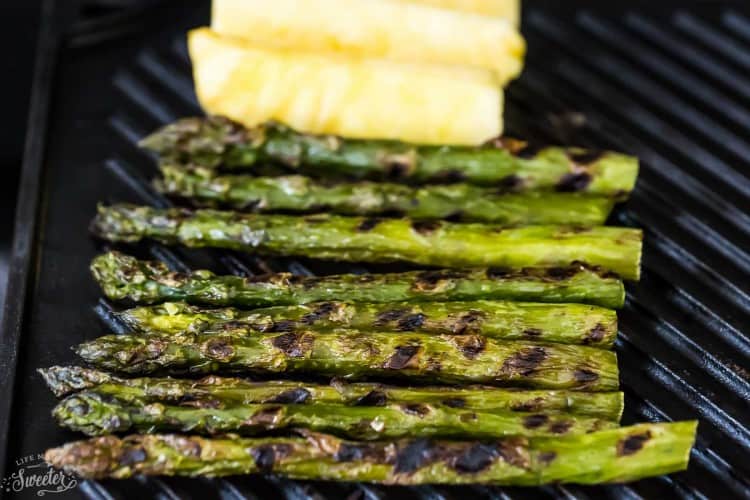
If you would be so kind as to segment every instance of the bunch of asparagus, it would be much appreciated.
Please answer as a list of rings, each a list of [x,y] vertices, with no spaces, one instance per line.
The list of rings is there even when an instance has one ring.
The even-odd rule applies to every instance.
[[[536,485],[557,482],[595,483],[628,480],[685,469],[695,433],[695,422],[618,427],[623,405],[614,346],[617,330],[616,309],[624,304],[623,279],[638,280],[642,235],[637,229],[601,227],[616,201],[625,199],[635,183],[637,161],[624,155],[557,148],[535,150],[520,141],[502,140],[480,147],[430,147],[305,135],[274,123],[248,130],[221,117],[182,120],[145,139],[142,144],[159,154],[162,174],[155,187],[169,195],[210,209],[161,209],[128,205],[100,206],[91,230],[106,241],[133,243],[148,238],[162,243],[359,262],[408,262],[442,268],[397,273],[303,277],[282,273],[255,277],[221,276],[206,270],[174,272],[161,262],[140,260],[112,250],[95,258],[90,268],[107,299],[135,306],[113,314],[129,333],[103,336],[77,346],[75,351],[91,368],[68,366],[39,370],[52,391],[62,399],[52,412],[59,424],[92,437],[46,452],[52,465],[92,478],[158,474],[195,476],[274,472],[295,478],[372,481],[390,484],[473,483]],[[267,378],[300,374],[317,377],[316,383]],[[138,432],[121,440],[110,433]]]

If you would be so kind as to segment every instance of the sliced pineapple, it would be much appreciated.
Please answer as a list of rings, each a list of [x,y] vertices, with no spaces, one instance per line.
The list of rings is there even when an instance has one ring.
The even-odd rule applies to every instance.
[[[465,11],[487,16],[492,16],[506,19],[516,26],[520,23],[520,19],[521,9],[520,0],[400,0],[400,1],[430,5],[437,7]]]
[[[491,71],[468,66],[453,66],[407,63],[302,52],[257,46],[243,40],[223,37],[205,28],[189,32],[189,49],[194,68],[196,91],[202,106],[208,113],[224,115],[250,126],[272,119],[310,133],[333,134],[356,138],[398,139],[409,142],[431,144],[478,144],[501,134],[502,93]]]
[[[525,42],[514,26],[504,19],[394,0],[213,0],[212,27],[219,34],[240,37],[254,43],[282,48],[320,52],[341,52],[354,56],[381,58],[411,62],[470,65],[494,70],[501,85],[517,76],[522,70]]]

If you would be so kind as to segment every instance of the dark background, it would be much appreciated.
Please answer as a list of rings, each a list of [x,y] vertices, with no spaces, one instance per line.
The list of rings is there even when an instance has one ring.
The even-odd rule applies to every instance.
[[[0,81],[0,93],[3,97],[4,125],[0,134],[0,304],[4,302],[9,252],[13,229],[13,220],[19,172],[22,158],[35,49],[38,33],[40,0],[2,0],[0,7],[0,17],[3,23],[3,28],[0,32],[0,46],[4,47],[4,76]]]

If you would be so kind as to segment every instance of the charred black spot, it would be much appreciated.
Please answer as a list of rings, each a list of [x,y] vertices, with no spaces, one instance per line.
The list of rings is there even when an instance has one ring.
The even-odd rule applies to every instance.
[[[564,175],[558,182],[555,187],[558,192],[577,192],[585,190],[591,182],[592,178],[590,174],[585,172],[579,173],[569,173]]]
[[[444,220],[450,222],[461,222],[464,218],[464,212],[461,210],[457,210],[453,212],[444,217]]]
[[[300,321],[305,324],[312,324],[318,320],[324,318],[328,317],[336,308],[336,304],[329,302],[323,302],[316,307],[313,311],[303,316]]]
[[[449,407],[454,408],[464,408],[466,405],[466,400],[462,398],[458,397],[453,397],[455,398],[449,398],[442,401],[442,404]]]
[[[377,314],[374,324],[377,326],[382,326],[394,321],[400,320],[400,319],[409,314],[410,314],[411,310],[407,308],[401,309],[394,309],[383,311]]]
[[[450,270],[435,270],[433,271],[426,271],[420,272],[416,275],[415,286],[418,290],[429,290],[435,288],[441,281],[463,279],[469,275],[466,272]]]
[[[302,387],[291,389],[282,392],[263,402],[265,403],[294,404],[301,404],[306,402],[311,396],[310,391]]]
[[[272,425],[276,422],[283,410],[281,406],[270,406],[272,407],[263,408],[256,412],[248,418],[246,423],[250,425]]]
[[[420,234],[425,235],[429,234],[437,230],[442,226],[441,222],[437,221],[413,221],[411,224],[413,230]]]
[[[363,220],[357,227],[357,231],[362,232],[367,232],[375,228],[381,221],[380,219],[372,218],[368,218]]]
[[[309,351],[312,346],[312,337],[303,333],[285,333],[272,339],[272,345],[283,352],[290,357],[303,357]]]
[[[509,268],[496,267],[487,269],[486,274],[487,278],[492,279],[499,279],[506,278],[513,275],[513,271]]]
[[[553,422],[549,427],[549,431],[554,434],[563,434],[569,431],[572,426],[574,422],[562,420],[564,421]]]
[[[383,391],[374,390],[369,392],[365,395],[360,398],[356,401],[355,406],[384,406],[387,402],[387,396]]]
[[[387,360],[385,367],[389,369],[399,370],[407,367],[420,350],[419,346],[411,345],[405,346],[397,346],[393,355]]]
[[[227,339],[221,338],[215,338],[206,342],[204,346],[204,351],[207,356],[215,360],[222,361],[227,361],[233,357],[235,351],[233,346],[228,343]]]
[[[643,433],[631,435],[617,443],[617,456],[626,456],[634,454],[638,452],[651,437],[651,433],[647,431]]]
[[[118,464],[122,466],[129,466],[143,462],[147,459],[147,454],[144,448],[140,447],[136,448],[131,448],[127,449],[120,455],[118,460]]]
[[[405,404],[400,407],[404,412],[404,413],[422,418],[430,413],[430,407],[424,404],[414,403],[410,404]]]
[[[533,347],[529,348],[525,348],[521,350],[505,360],[501,369],[507,373],[514,374],[518,373],[525,376],[532,374],[537,367],[546,359],[547,355],[546,350],[542,347]]]
[[[595,162],[604,156],[604,151],[598,150],[580,150],[577,149],[573,150],[568,150],[567,155],[571,161],[580,166],[586,166],[591,164]]]
[[[472,333],[476,333],[480,328],[482,319],[484,315],[481,311],[471,310],[460,316],[453,325],[452,330],[452,334],[461,335]]]
[[[582,383],[590,383],[598,380],[599,376],[596,372],[586,369],[578,369],[574,371],[574,377],[577,382]]]
[[[523,418],[523,425],[528,429],[533,429],[538,428],[545,424],[549,421],[549,416],[542,414],[536,414],[534,415],[530,415]]]
[[[524,335],[525,335],[531,338],[535,338],[539,337],[543,334],[542,330],[535,328],[530,328],[523,331]]]
[[[442,458],[446,451],[441,447],[428,439],[422,438],[413,441],[398,451],[396,458],[394,469],[394,473],[398,473],[410,474],[431,463]]]
[[[465,173],[459,170],[455,169],[452,169],[440,172],[434,176],[433,180],[437,182],[448,183],[455,183],[463,181],[466,179]]]
[[[296,322],[289,320],[279,320],[271,323],[265,331],[273,333],[276,332],[290,332],[296,330]]]
[[[365,460],[370,459],[381,462],[385,460],[385,454],[383,448],[375,444],[364,444],[342,443],[338,449],[335,457],[338,462],[348,462]]]
[[[522,178],[515,174],[511,174],[502,178],[498,183],[498,190],[501,194],[507,192],[511,191],[515,191],[519,189],[523,186],[524,182]]]
[[[549,451],[551,452],[543,452],[539,454],[538,458],[541,463],[545,465],[547,465],[553,461],[557,456],[556,452]]]
[[[268,473],[268,472],[272,471],[276,460],[276,453],[273,445],[263,445],[253,449],[251,453],[256,466],[260,472]]]
[[[551,279],[556,280],[565,280],[573,277],[578,273],[578,269],[574,266],[569,266],[567,267],[553,267],[546,270],[546,276]]]
[[[500,455],[497,446],[487,444],[477,443],[470,447],[453,461],[452,466],[457,472],[466,474],[477,473],[489,467]]]
[[[511,407],[511,411],[524,412],[529,412],[536,411],[540,409],[544,401],[542,397],[538,397],[522,402],[513,404]]]
[[[387,177],[393,179],[397,179],[405,177],[409,175],[411,168],[410,164],[406,162],[402,161],[393,160],[386,163],[386,173]]]
[[[408,315],[400,319],[397,324],[397,329],[401,331],[413,331],[419,328],[423,325],[426,318],[425,314],[419,313]]]
[[[595,327],[590,330],[586,335],[584,339],[584,344],[588,344],[601,342],[604,338],[608,330],[601,323],[597,323]]]
[[[523,148],[515,153],[518,158],[527,159],[533,159],[544,149],[542,145],[536,144],[527,144]]]
[[[472,335],[471,336],[459,337],[455,337],[454,341],[464,357],[471,360],[475,359],[485,350],[487,342],[484,336]]]

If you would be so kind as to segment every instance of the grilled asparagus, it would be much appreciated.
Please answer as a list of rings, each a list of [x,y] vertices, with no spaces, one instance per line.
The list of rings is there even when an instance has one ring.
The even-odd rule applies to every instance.
[[[481,299],[498,299],[555,303],[575,303],[579,302],[613,308],[622,307],[625,295],[623,283],[612,275],[579,263],[565,267],[548,269],[526,268],[514,271],[505,269],[457,270],[437,270],[384,274],[355,275],[351,274],[316,277],[302,277],[284,273],[248,278],[233,276],[218,276],[204,269],[185,274],[172,272],[163,263],[156,261],[143,261],[118,252],[109,252],[98,256],[92,261],[91,271],[107,297],[113,300],[129,300],[141,303],[151,303],[172,300],[183,300],[190,303],[223,306],[262,307],[266,306],[304,304],[319,301],[338,300],[345,297],[347,301],[378,303],[469,301]]]
[[[348,215],[404,215],[417,220],[449,219],[454,220],[487,222],[511,226],[542,224],[573,224],[581,226],[602,225],[615,204],[613,198],[567,193],[527,193],[509,194],[466,184],[436,185],[414,188],[402,184],[363,182],[333,184],[320,182],[304,176],[258,177],[243,175],[212,175],[210,169],[162,165],[163,178],[155,180],[156,188],[165,194],[189,199],[200,206],[226,207],[257,212],[281,212],[304,213],[325,212]]]
[[[503,266],[516,269],[528,266],[563,266],[579,261],[611,271],[626,279],[638,280],[640,273],[642,231],[636,229],[608,227],[585,228],[561,226],[536,226],[508,229],[497,226],[474,223],[460,224],[435,221],[412,221],[405,219],[377,219],[335,216],[321,214],[304,217],[246,214],[209,210],[158,209],[150,207],[122,204],[111,206],[100,206],[92,225],[93,232],[103,239],[116,242],[135,242],[145,239],[153,239],[168,244],[180,244],[190,247],[212,247],[274,255],[301,256],[342,261],[369,262],[410,262],[424,265],[454,267],[489,266]]]
[[[293,478],[375,482],[394,484],[413,484],[440,483],[449,484],[476,483],[523,486],[562,483],[592,484],[629,481],[684,470],[687,466],[691,449],[695,440],[696,421],[637,425],[587,434],[558,437],[514,437],[485,441],[437,441],[425,438],[390,442],[347,442],[328,435],[306,433],[301,437],[246,439],[237,438],[213,439],[172,435],[134,435],[121,439],[110,435],[71,443],[45,452],[45,460],[53,466],[86,478],[123,478],[142,475],[218,476],[269,472]]]
[[[577,434],[617,427],[617,422],[587,417],[550,413],[485,412],[479,409],[463,409],[425,403],[388,403],[375,407],[323,403],[309,404],[232,404],[219,398],[185,400],[178,403],[163,401],[150,402],[126,393],[123,398],[93,391],[83,391],[67,397],[54,408],[53,415],[61,426],[93,436],[119,432],[141,432],[172,431],[213,435],[231,432],[243,435],[257,435],[282,429],[301,428],[362,440],[409,437],[490,438],[504,436],[521,436]]]
[[[265,163],[275,163],[315,177],[338,175],[352,178],[389,179],[407,180],[417,182],[462,180],[468,183],[502,188],[516,191],[537,190],[568,192],[586,192],[623,199],[633,190],[638,172],[638,162],[636,158],[616,153],[554,147],[539,149],[517,140],[501,139],[480,147],[419,146],[388,141],[355,140],[329,136],[317,136],[300,133],[279,124],[269,123],[248,129],[225,118],[215,116],[207,118],[189,118],[180,120],[159,130],[142,141],[142,146],[158,153],[167,161],[250,171]]]
[[[589,347],[514,341],[500,342],[476,335],[448,336],[418,334],[341,332],[331,333],[291,332],[241,337],[229,335],[109,335],[79,345],[76,351],[85,361],[98,368],[134,375],[162,372],[171,373],[257,372],[262,373],[301,372],[358,379],[369,376],[406,377],[411,380],[470,383],[551,389],[573,389],[593,391],[612,391],[618,388],[618,369],[614,352]]]
[[[619,422],[623,409],[624,401],[622,392],[587,393],[575,391],[531,390],[517,390],[483,386],[448,387],[440,386],[402,387],[371,383],[349,383],[337,378],[329,385],[282,380],[260,382],[210,375],[199,380],[167,378],[120,378],[106,372],[74,366],[56,366],[39,370],[49,388],[60,398],[86,389],[127,400],[132,398],[147,402],[166,402],[183,405],[193,401],[208,402],[209,406],[217,406],[219,401],[231,406],[250,404],[331,404],[362,406],[378,406],[397,403],[408,404],[424,404],[494,413],[521,412],[565,414]]]
[[[611,349],[617,334],[617,317],[614,311],[595,306],[576,304],[563,304],[559,305],[513,302],[475,301],[415,304],[397,304],[321,302],[292,306],[282,306],[246,311],[233,308],[210,309],[191,306],[183,302],[170,302],[154,306],[133,308],[115,314],[134,331],[142,333],[170,333],[195,332],[246,335],[258,333],[310,330],[323,332],[341,328],[363,331],[409,331],[439,334],[477,334],[504,340],[532,340],[569,344],[582,344]]]

